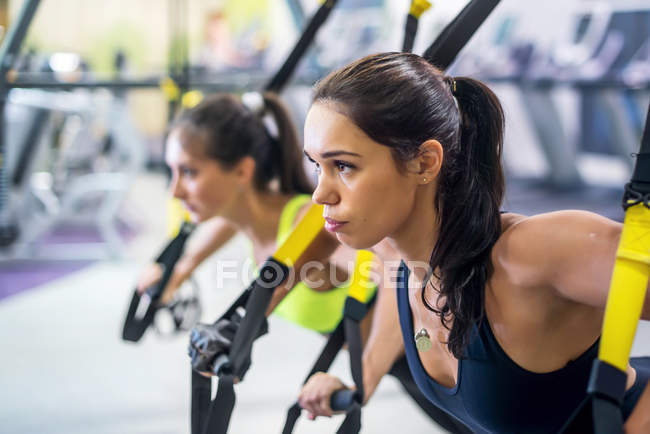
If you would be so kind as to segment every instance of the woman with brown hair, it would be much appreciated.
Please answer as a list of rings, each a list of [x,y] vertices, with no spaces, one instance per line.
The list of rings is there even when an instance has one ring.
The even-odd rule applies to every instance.
[[[364,249],[386,239],[403,258],[397,273],[397,291],[394,310],[387,309],[376,325],[385,331],[376,340],[371,338],[364,352],[364,389],[367,401],[390,364],[405,350],[411,372],[421,391],[433,402],[477,432],[556,432],[584,398],[592,363],[596,354],[621,225],[589,212],[562,211],[528,217],[499,211],[505,188],[501,163],[504,117],[498,98],[483,84],[468,77],[448,77],[425,59],[414,54],[386,53],[366,57],[330,74],[318,84],[305,126],[305,153],[314,163],[320,179],[312,200],[324,206],[327,226],[343,244]],[[633,358],[628,369],[628,382],[623,407],[627,433],[650,431],[650,358]],[[298,400],[314,416],[332,414],[328,401],[332,391],[346,387],[335,376],[316,374],[305,386]],[[650,301],[646,302],[642,319],[650,320]]]

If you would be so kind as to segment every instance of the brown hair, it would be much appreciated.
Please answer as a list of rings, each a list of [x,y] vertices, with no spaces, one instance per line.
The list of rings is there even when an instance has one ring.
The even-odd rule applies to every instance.
[[[310,194],[313,190],[304,169],[301,149],[294,125],[285,106],[275,94],[263,93],[264,106],[262,113],[255,113],[246,107],[239,98],[228,94],[217,94],[207,98],[194,108],[187,110],[173,123],[172,128],[181,128],[182,133],[196,135],[203,139],[206,155],[220,163],[226,169],[231,168],[246,156],[252,157],[256,163],[254,183],[256,189],[262,191],[268,189],[271,181],[279,180],[279,190],[284,193],[301,193]],[[271,115],[278,129],[277,139],[272,137],[262,119],[267,113]]]
[[[448,78],[429,61],[415,54],[403,53],[384,53],[365,57],[330,74],[316,86],[314,102],[328,103],[334,109],[347,116],[373,140],[389,148],[399,166],[418,155],[420,145],[427,140],[436,139],[443,145],[444,155],[435,199],[438,221],[430,223],[438,227],[439,235],[429,260],[431,270],[440,280],[441,305],[433,307],[427,302],[422,289],[422,298],[426,306],[440,317],[442,324],[450,330],[448,344],[450,351],[458,358],[462,357],[473,325],[482,319],[484,288],[491,271],[490,251],[501,233],[500,208],[504,192],[504,180],[501,161],[504,121],[503,111],[497,97],[482,82],[466,77]],[[450,315],[453,322],[449,327]]]

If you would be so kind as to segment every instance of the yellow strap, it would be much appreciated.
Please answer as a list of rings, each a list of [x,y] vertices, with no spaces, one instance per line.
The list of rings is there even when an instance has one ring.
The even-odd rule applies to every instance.
[[[410,9],[409,14],[413,16],[418,19],[419,19],[424,12],[430,8],[432,4],[427,0],[413,0]]]
[[[599,352],[599,359],[616,367],[622,371],[626,371],[632,346],[645,298],[650,270],[650,210],[641,204],[637,204],[627,209],[625,218],[608,297],[605,314]]]
[[[375,285],[370,279],[370,274],[374,255],[372,252],[365,250],[359,250],[357,253],[354,272],[350,282],[348,296],[353,298],[364,304],[367,303],[374,291]]]
[[[324,226],[323,211],[323,206],[314,204],[309,209],[293,230],[289,236],[276,251],[272,256],[276,260],[290,267],[293,265],[311,243]]]
[[[167,201],[167,218],[166,231],[169,239],[175,238],[179,231],[181,226],[184,221],[190,221],[190,216],[188,211],[183,206],[181,201],[172,197]]]
[[[311,202],[311,196],[306,194],[298,194],[289,200],[285,205],[281,213],[278,228],[276,239],[276,245],[280,245],[284,242],[291,232],[297,216],[302,207]]]
[[[160,88],[166,97],[169,101],[173,101],[177,100],[180,96],[180,90],[178,86],[172,78],[168,77],[164,77],[160,82]]]
[[[187,109],[192,108],[199,104],[203,99],[203,93],[197,90],[193,90],[184,93],[181,99],[181,103],[182,107]]]

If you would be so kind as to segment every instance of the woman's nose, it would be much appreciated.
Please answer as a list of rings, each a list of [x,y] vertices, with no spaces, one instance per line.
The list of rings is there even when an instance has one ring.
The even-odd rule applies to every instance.
[[[173,175],[172,178],[170,186],[170,192],[173,197],[179,199],[183,199],[185,195],[185,190],[182,184],[182,181],[179,179],[178,175]]]
[[[334,187],[325,177],[321,175],[318,180],[318,183],[312,195],[312,199],[314,203],[321,205],[332,205],[338,203],[339,199],[339,196]]]

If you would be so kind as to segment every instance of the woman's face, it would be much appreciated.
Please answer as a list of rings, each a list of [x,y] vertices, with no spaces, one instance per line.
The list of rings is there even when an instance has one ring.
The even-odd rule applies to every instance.
[[[311,108],[305,121],[305,154],[313,163],[318,174],[318,184],[313,196],[314,202],[324,205],[324,216],[326,220],[326,229],[335,233],[339,241],[354,248],[367,248],[397,232],[404,223],[413,207],[417,182],[413,174],[400,172],[392,156],[390,149],[372,140],[346,116],[339,113],[326,103],[315,103]]]
[[[201,222],[216,216],[226,216],[238,196],[237,192],[242,192],[241,184],[234,170],[225,171],[217,161],[205,155],[204,145],[199,137],[188,134],[183,134],[180,129],[174,129],[169,136],[166,145],[165,159],[172,172],[172,180],[170,186],[170,190],[173,196],[181,201],[190,214],[192,221],[196,223]]]

